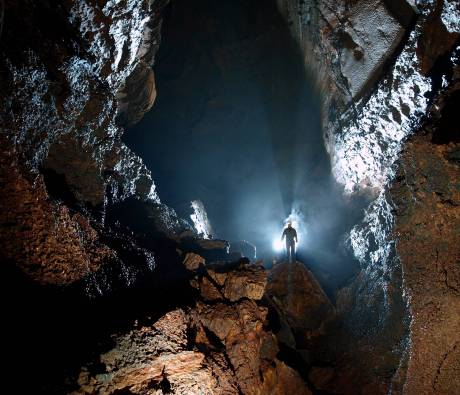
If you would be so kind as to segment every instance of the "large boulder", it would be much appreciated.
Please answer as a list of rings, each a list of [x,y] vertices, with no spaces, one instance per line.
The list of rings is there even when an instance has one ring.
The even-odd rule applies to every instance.
[[[293,263],[283,263],[275,265],[270,272],[268,283],[266,290],[266,294],[282,320],[288,325],[294,335],[298,347],[306,346],[309,340],[323,334],[327,324],[335,318],[335,309],[334,307],[311,272],[300,262]]]

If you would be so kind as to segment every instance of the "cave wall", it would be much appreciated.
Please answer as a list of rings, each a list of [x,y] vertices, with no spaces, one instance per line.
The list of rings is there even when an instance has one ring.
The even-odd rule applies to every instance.
[[[4,192],[0,201],[2,230],[0,240],[2,260],[19,267],[24,274],[38,282],[61,286],[79,282],[99,293],[103,287],[110,288],[110,281],[103,268],[115,267],[121,281],[131,282],[136,271],[150,271],[155,265],[154,253],[133,238],[132,232],[116,218],[110,216],[111,208],[131,199],[144,206],[149,214],[145,216],[151,230],[166,233],[188,226],[179,221],[173,212],[160,204],[150,172],[139,158],[121,140],[123,126],[136,121],[152,106],[155,98],[155,86],[152,66],[160,40],[161,13],[166,1],[131,1],[127,2],[67,1],[58,5],[50,1],[4,1],[3,5],[2,34],[0,38],[0,59],[1,87],[0,110],[2,158],[1,183]]]
[[[411,313],[409,356],[405,392],[410,394],[425,393],[454,394],[460,391],[459,375],[460,371],[459,337],[460,321],[460,249],[458,244],[460,226],[459,193],[460,189],[459,174],[460,130],[455,119],[454,108],[458,109],[460,93],[460,68],[456,67],[454,82],[432,107],[429,119],[417,134],[408,140],[401,155],[397,176],[389,191],[395,206],[395,226],[396,248],[401,260],[404,285]]]
[[[352,197],[364,193],[375,197],[366,211],[363,222],[352,229],[348,240],[361,266],[361,273],[351,285],[337,293],[337,308],[346,332],[354,339],[348,346],[361,360],[364,373],[374,385],[374,391],[385,393],[390,389],[394,393],[458,393],[458,335],[459,315],[458,280],[459,266],[458,226],[459,212],[457,198],[459,170],[455,152],[458,148],[458,127],[442,108],[454,108],[458,86],[458,57],[460,9],[457,2],[449,1],[377,1],[301,1],[279,0],[278,5],[304,52],[306,67],[316,73],[320,89],[324,92],[323,117],[325,143],[328,148],[335,178],[344,188],[344,192]]]
[[[324,95],[323,118],[326,145],[331,157],[334,176],[348,194],[370,193],[375,199],[366,212],[364,222],[353,229],[349,241],[361,265],[361,274],[337,295],[337,313],[342,325],[335,344],[343,357],[336,368],[341,379],[324,379],[320,386],[333,393],[353,384],[362,393],[455,393],[459,391],[459,262],[458,129],[455,125],[455,111],[458,107],[459,77],[458,67],[459,11],[455,1],[342,1],[338,2],[279,0],[278,5],[304,52],[306,66],[318,74],[318,84]],[[101,292],[115,277],[105,269],[112,266],[122,282],[130,283],[140,269],[150,271],[155,265],[154,247],[143,239],[136,239],[132,231],[172,234],[187,226],[159,201],[149,169],[121,142],[122,126],[134,123],[152,106],[156,96],[152,65],[160,38],[162,1],[66,1],[62,3],[5,0],[0,41],[0,87],[1,163],[0,238],[2,265],[16,265],[24,275],[38,283],[65,286],[83,281],[85,287]],[[132,212],[148,221],[137,224]]]

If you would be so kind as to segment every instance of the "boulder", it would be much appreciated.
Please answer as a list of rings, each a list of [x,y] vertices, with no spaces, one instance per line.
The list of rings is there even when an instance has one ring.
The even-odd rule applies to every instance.
[[[229,254],[229,244],[226,240],[210,239],[206,239],[198,237],[197,234],[189,230],[175,237],[180,246],[181,250],[195,253],[200,255],[208,262],[227,262],[232,260]]]
[[[348,81],[348,87],[352,97],[356,100],[378,79],[382,68],[400,42],[404,34],[404,27],[388,11],[383,2],[370,0],[356,2],[351,6],[347,15],[348,24],[344,24],[343,29],[339,36],[341,45],[341,55],[340,60],[342,73]]]
[[[311,272],[300,262],[293,263],[282,263],[274,266],[269,275],[268,284],[266,290],[266,295],[276,308],[281,320],[287,323],[294,335],[298,344],[323,334],[326,324],[335,318],[335,309],[332,304]]]
[[[242,263],[244,260],[238,262],[226,264],[224,263],[207,265],[192,281],[192,286],[199,290],[203,299],[209,301],[223,299],[231,302],[235,302],[245,298],[253,300],[259,300],[263,297],[267,280],[267,275],[265,269],[260,265],[250,265]]]

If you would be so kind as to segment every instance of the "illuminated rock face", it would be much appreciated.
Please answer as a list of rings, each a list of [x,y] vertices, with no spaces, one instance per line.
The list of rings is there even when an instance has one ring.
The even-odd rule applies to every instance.
[[[460,251],[458,240],[460,225],[459,209],[460,205],[460,136],[457,122],[460,99],[460,70],[457,66],[455,73],[457,81],[436,103],[430,115],[433,120],[424,125],[421,133],[410,139],[401,155],[397,177],[390,190],[390,194],[396,208],[395,217],[396,249],[400,258],[403,272],[404,289],[410,302],[410,310],[412,317],[410,336],[411,342],[405,389],[409,394],[426,393],[430,392],[451,394],[460,392],[460,384],[458,377],[460,356],[458,346],[460,339],[460,269],[459,265]]]
[[[127,284],[132,283],[136,271],[149,271],[155,266],[153,253],[144,248],[128,233],[123,234],[105,220],[110,205],[122,202],[129,198],[140,201],[153,208],[151,229],[178,230],[175,214],[160,204],[150,172],[139,158],[121,142],[122,128],[116,123],[116,118],[128,123],[140,118],[153,103],[155,90],[151,66],[159,44],[160,14],[164,2],[129,1],[123,2],[72,1],[57,7],[50,2],[24,2],[6,3],[4,12],[8,15],[2,27],[0,68],[2,77],[0,107],[2,130],[2,157],[1,182],[7,194],[2,194],[1,234],[0,241],[5,258],[16,264],[28,275],[40,282],[59,285],[84,281],[96,293],[110,288],[110,276],[102,273],[102,267],[114,267]],[[124,251],[132,251],[138,263],[122,259]]]
[[[370,11],[367,2],[289,1],[278,0],[278,4],[304,51],[306,65],[315,71],[324,96],[325,142],[331,158],[333,175],[347,195],[366,193],[374,197],[365,214],[363,222],[350,231],[349,242],[361,266],[361,273],[351,286],[340,291],[337,302],[337,313],[356,342],[350,342],[357,356],[362,352],[363,360],[376,353],[381,359],[370,359],[363,365],[374,366],[374,372],[363,370],[362,375],[380,376],[381,390],[405,391],[410,394],[434,392],[453,393],[457,391],[458,380],[453,373],[457,368],[455,363],[445,362],[456,358],[458,318],[454,318],[453,310],[458,311],[458,293],[455,284],[459,269],[450,262],[458,260],[459,246],[453,240],[458,234],[458,209],[454,190],[459,173],[454,160],[458,138],[447,120],[442,127],[438,118],[447,118],[442,110],[458,88],[458,70],[459,8],[450,1],[441,1],[399,2],[389,1],[373,2],[375,7]],[[364,24],[377,18],[380,22],[364,31],[369,48],[359,44]],[[353,64],[353,70],[361,70],[361,81],[370,82],[361,85],[349,74]],[[384,67],[365,68],[365,63],[375,59],[384,63]],[[444,133],[450,137],[445,139],[449,147],[436,145],[436,139]],[[394,40],[385,40],[378,34],[384,29]],[[359,23],[354,19],[357,14],[362,15]],[[384,377],[389,369],[396,373]],[[387,51],[381,51],[381,45],[386,45]]]

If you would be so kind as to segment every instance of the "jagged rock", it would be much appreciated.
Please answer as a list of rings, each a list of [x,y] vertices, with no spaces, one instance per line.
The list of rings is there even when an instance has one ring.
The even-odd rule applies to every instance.
[[[256,300],[260,300],[264,294],[265,288],[267,281],[267,275],[262,266],[247,266],[242,270],[232,271],[227,277],[224,284],[223,293],[226,299],[234,302],[240,299],[245,298]]]
[[[333,339],[345,350],[334,378],[326,367],[309,372],[315,387],[332,392],[399,393],[451,393],[459,393],[458,250],[458,129],[432,120],[439,108],[447,108],[439,97],[455,97],[450,90],[458,78],[458,52],[453,51],[460,33],[458,4],[453,0],[419,1],[420,17],[396,51],[404,27],[410,26],[411,12],[406,2],[357,0],[349,2],[277,0],[300,43],[307,63],[317,74],[325,105],[325,140],[331,156],[333,174],[348,194],[364,190],[377,197],[367,209],[363,225],[352,230],[349,238],[362,269],[351,285],[338,293],[340,329]],[[164,1],[107,1],[87,0],[62,2],[22,0],[1,2],[0,65],[1,161],[0,246],[2,257],[35,282],[67,287],[89,277],[106,276],[105,284],[113,280],[112,270],[123,271],[130,282],[139,263],[120,257],[133,249],[153,266],[153,252],[139,245],[156,231],[163,234],[161,246],[186,248],[170,234],[183,229],[174,212],[160,203],[148,168],[121,141],[122,130],[115,121],[133,123],[152,105],[156,91],[151,66],[159,40],[160,14]],[[80,375],[80,392],[183,393],[309,392],[297,373],[276,359],[277,345],[264,327],[266,311],[256,304],[264,281],[262,274],[220,272],[212,268],[196,279],[203,300],[194,310],[197,348],[186,338],[190,324],[183,321],[183,313],[174,314],[155,325],[133,329],[129,335],[116,335],[116,347]],[[277,337],[292,348],[322,333],[322,323],[333,315],[316,293],[308,303],[293,302],[283,292],[271,298],[287,333]],[[106,215],[130,199],[145,209],[147,224],[136,236],[131,228],[136,221],[107,221]],[[194,249],[207,260],[229,260],[225,241],[200,241],[192,234]],[[407,137],[417,129],[424,114],[427,121],[419,136],[408,140],[396,179],[395,166]],[[457,124],[452,110],[440,115]],[[398,235],[397,257],[394,253],[392,235]],[[395,179],[389,194],[384,192],[389,183]],[[322,319],[305,315],[318,311]],[[433,113],[425,113],[432,100]]]
[[[267,394],[286,395],[294,393],[310,395],[308,387],[297,371],[277,359],[279,349],[275,335],[266,329],[268,308],[259,306],[256,301],[244,298],[236,302],[228,300],[222,303],[207,304],[208,299],[202,289],[199,298],[194,307],[186,311],[179,309],[169,312],[151,325],[138,326],[135,322],[133,329],[113,336],[114,347],[103,353],[81,370],[76,383],[78,387],[73,394],[114,394],[124,390],[134,394],[232,394],[263,395]],[[239,273],[241,268],[235,267]]]
[[[443,181],[445,162],[436,151],[443,151],[444,159],[450,155],[438,147],[430,149],[428,139],[409,146],[403,155],[404,172],[396,174],[397,161],[407,139],[412,133],[431,134],[430,130],[420,129],[420,119],[430,118],[430,100],[446,95],[446,88],[454,86],[458,56],[459,12],[458,4],[452,0],[384,2],[390,13],[404,26],[411,29],[390,57],[377,85],[372,85],[360,101],[354,101],[342,74],[341,49],[337,44],[337,34],[350,28],[347,11],[368,2],[323,1],[313,2],[307,1],[277,0],[281,10],[302,47],[307,65],[315,70],[319,79],[318,83],[324,93],[325,140],[331,157],[333,175],[348,194],[368,192],[374,199],[367,209],[363,223],[353,228],[348,239],[361,266],[361,272],[348,287],[338,293],[339,320],[343,323],[343,338],[336,340],[348,345],[348,355],[356,355],[350,365],[361,366],[355,373],[353,386],[338,385],[345,392],[360,388],[377,393],[430,393],[441,366],[440,353],[450,359],[451,353],[446,343],[431,342],[421,335],[422,320],[440,316],[445,328],[455,326],[450,318],[452,303],[446,304],[441,292],[428,303],[421,290],[413,293],[403,277],[406,272],[413,274],[413,285],[419,282],[431,291],[432,287],[425,280],[438,277],[432,270],[436,259],[435,246],[427,240],[431,230],[433,239],[445,247],[433,225],[443,203],[434,207],[431,194],[414,197],[423,180],[428,184],[436,184],[440,192],[449,197],[451,193]],[[419,172],[422,144],[428,157],[439,165],[440,177]],[[410,233],[403,236],[395,252],[394,240],[398,234],[393,227],[400,222],[408,221],[412,226],[401,226]],[[406,199],[413,204],[400,204],[397,212],[393,206],[394,194],[388,192],[395,177],[401,203]],[[359,62],[365,54],[360,45],[349,44],[358,51],[349,54],[350,62]],[[410,333],[412,310],[420,317],[420,330],[415,324],[414,341]],[[422,343],[439,346],[431,356]],[[416,237],[420,230],[427,245],[422,248]],[[456,233],[456,226],[450,226],[451,233],[444,231],[448,240]],[[434,340],[436,329],[427,323],[427,331]],[[408,385],[404,386],[406,369],[411,372]],[[418,10],[416,20],[411,16],[415,3]],[[415,174],[420,174],[416,185],[410,186]],[[423,218],[419,212],[433,215],[432,219]],[[344,368],[342,377],[350,374],[349,366]],[[450,266],[445,277],[451,278],[453,272]],[[450,393],[447,389],[440,384],[440,392]],[[411,351],[411,344],[415,345],[421,351]],[[403,206],[411,207],[411,212],[405,212]],[[451,384],[459,382],[451,376]],[[453,247],[447,247],[451,257]],[[402,250],[404,259],[398,260]],[[378,32],[375,26],[371,35]],[[414,189],[408,194],[405,189]],[[420,352],[425,356],[415,357]]]
[[[231,302],[235,302],[241,299],[246,298],[254,300],[259,300],[263,297],[267,280],[266,270],[260,265],[251,265],[242,263],[244,260],[235,263],[211,264],[206,266],[200,274],[194,279],[192,284],[195,288],[199,289],[204,300],[210,301],[214,300],[225,299]]]
[[[300,262],[294,263],[283,263],[275,265],[270,272],[266,293],[294,333],[299,348],[303,348],[301,343],[318,336],[324,332],[324,326],[335,318],[335,309],[317,281],[309,270]]]
[[[200,282],[196,284],[196,288],[199,288],[201,296],[205,301],[210,301],[223,300],[224,298],[221,291],[220,290],[209,278],[205,277],[203,277]]]
[[[197,393],[210,394],[217,390],[217,381],[213,378],[211,370],[203,364],[205,356],[199,352],[187,350],[187,336],[188,320],[183,310],[175,310],[165,315],[150,327],[143,327],[131,330],[128,334],[115,337],[116,344],[114,348],[100,357],[100,361],[106,372],[91,374],[85,367],[80,374],[78,381],[80,388],[73,394],[113,394],[122,391],[128,391],[133,394],[161,394],[169,392],[164,388],[169,388],[172,393],[180,394],[185,393]]]
[[[2,194],[0,223],[9,230],[2,232],[1,247],[9,261],[19,267],[34,280],[57,285],[66,285],[95,276],[104,277],[104,285],[95,285],[100,289],[110,289],[111,272],[126,272],[130,284],[136,267],[153,267],[153,252],[141,247],[133,235],[121,225],[116,230],[105,223],[105,215],[109,205],[132,197],[148,204],[160,204],[150,172],[139,158],[121,142],[122,129],[116,125],[115,118],[119,103],[116,96],[140,64],[152,64],[159,40],[160,11],[164,1],[133,1],[126,3],[112,2],[102,5],[97,0],[72,1],[57,5],[49,1],[37,2],[27,1],[3,3],[2,13],[8,15],[2,27],[0,67],[2,96],[0,100],[2,131],[2,185],[11,192],[14,199]],[[152,219],[157,229],[170,227],[175,215],[164,216],[165,209],[156,211]],[[145,262],[123,262],[120,257],[129,255],[131,250]],[[140,98],[137,94],[123,97],[123,105]],[[7,163],[16,164],[14,172],[8,167]],[[117,248],[123,244],[123,252]]]
[[[205,259],[200,256],[196,254],[192,253],[187,253],[184,259],[183,263],[186,268],[191,271],[196,271],[199,267],[204,265],[205,263]]]
[[[266,308],[259,307],[254,301],[243,300],[233,305],[218,304],[211,306],[198,304],[196,310],[197,316],[196,321],[219,339],[223,345],[230,364],[234,372],[237,384],[243,394],[288,394],[295,387],[299,394],[309,394],[308,388],[297,372],[275,359],[278,348],[272,334],[265,332],[263,328],[267,313]]]
[[[436,61],[442,56],[448,55],[456,44],[460,36],[460,31],[449,31],[442,18],[443,9],[447,6],[447,2],[437,0],[435,3],[435,8],[429,15],[426,22],[423,26],[423,29],[418,42],[417,50],[417,54],[420,60],[421,68],[422,73],[426,75],[431,71]]]
[[[16,262],[19,268],[33,279],[41,283],[68,285],[84,278],[106,264],[114,264],[117,260],[116,254],[100,241],[100,236],[85,216],[79,213],[73,213],[67,206],[58,202],[54,203],[49,201],[43,177],[37,174],[32,182],[19,172],[19,166],[10,152],[6,150],[7,144],[1,144],[0,167],[0,182],[3,187],[0,203],[0,225],[2,229],[0,233],[0,241],[3,256],[11,262]]]
[[[396,207],[396,224],[395,231],[398,236],[396,247],[401,262],[406,294],[411,303],[412,318],[410,328],[410,341],[406,381],[404,387],[407,394],[429,393],[452,394],[460,390],[459,370],[460,314],[460,247],[458,240],[460,225],[460,168],[457,162],[449,161],[447,153],[460,150],[460,140],[457,125],[455,134],[450,130],[457,123],[460,94],[460,71],[457,67],[457,79],[443,100],[439,100],[433,108],[432,120],[425,125],[425,132],[409,140],[401,158],[401,167],[397,178],[390,191]]]

